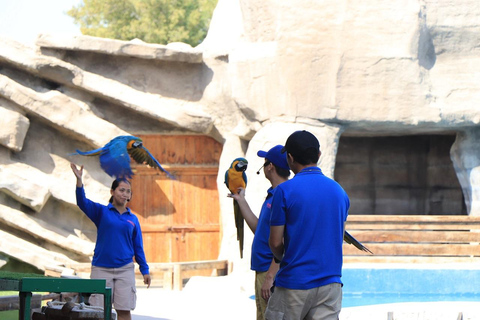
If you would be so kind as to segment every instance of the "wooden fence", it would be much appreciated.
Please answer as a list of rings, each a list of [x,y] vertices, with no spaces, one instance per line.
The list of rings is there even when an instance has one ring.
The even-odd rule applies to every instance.
[[[168,290],[182,290],[185,281],[193,276],[220,276],[227,275],[231,272],[233,267],[232,263],[227,260],[204,260],[202,261],[178,262],[156,263],[149,263],[150,273],[153,286],[160,286]],[[71,265],[66,268],[55,267],[46,268],[45,275],[59,277],[62,273],[69,272],[71,276],[77,276],[83,278],[89,278],[91,266],[89,263],[81,263],[79,264]],[[138,269],[138,265],[136,265],[136,277],[137,285],[143,285],[143,278]]]
[[[447,216],[403,215],[350,215],[347,220],[346,230],[371,250],[373,255],[360,251],[348,244],[344,244],[344,262],[360,263],[361,262],[408,263],[425,262],[423,263],[476,262],[480,261],[480,217],[474,216],[453,215]]]

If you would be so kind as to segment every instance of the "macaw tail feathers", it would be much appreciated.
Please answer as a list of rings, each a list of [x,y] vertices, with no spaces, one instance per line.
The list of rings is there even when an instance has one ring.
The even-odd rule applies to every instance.
[[[345,230],[344,239],[346,243],[353,245],[358,249],[362,251],[369,252],[367,253],[373,254],[373,252],[372,252],[366,247],[357,240],[350,234],[346,231]]]
[[[92,150],[90,151],[86,151],[84,152],[77,149],[75,153],[68,154],[71,155],[78,155],[89,156],[93,156],[100,155],[103,150],[103,148],[99,148],[99,149]]]
[[[236,200],[232,200],[234,201],[234,210],[235,224],[237,231],[237,240],[239,241],[240,257],[241,258],[243,258],[244,236],[244,219],[240,211],[239,205],[238,204]]]

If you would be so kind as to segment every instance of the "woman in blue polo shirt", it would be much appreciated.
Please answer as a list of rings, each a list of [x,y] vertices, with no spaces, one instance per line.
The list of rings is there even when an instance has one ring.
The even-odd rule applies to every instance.
[[[144,283],[149,287],[151,282],[148,265],[146,261],[143,246],[142,233],[138,219],[126,205],[130,200],[132,195],[130,182],[126,180],[114,180],[111,189],[111,197],[107,206],[92,201],[86,198],[82,180],[83,166],[79,168],[71,162],[72,170],[77,179],[76,186],[76,197],[79,208],[90,218],[97,228],[97,237],[92,264],[91,278],[98,279],[106,279],[107,286],[112,288],[112,302],[117,313],[118,320],[131,320],[131,311],[136,307],[136,290],[133,257],[139,266],[144,279]],[[90,300],[91,304],[102,305],[103,300],[93,295]]]

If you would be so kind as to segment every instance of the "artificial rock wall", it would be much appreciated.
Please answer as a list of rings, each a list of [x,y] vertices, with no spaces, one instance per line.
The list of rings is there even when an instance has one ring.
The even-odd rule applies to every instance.
[[[256,151],[284,143],[290,132],[301,129],[311,130],[320,139],[322,154],[319,165],[327,175],[333,177],[340,136],[381,136],[447,133],[457,136],[451,150],[451,159],[463,193],[468,214],[480,215],[480,83],[480,3],[474,0],[446,1],[370,1],[366,2],[326,1],[285,1],[219,0],[206,40],[196,48],[177,43],[162,45],[94,38],[86,36],[67,38],[50,35],[40,35],[34,49],[6,39],[0,39],[0,198],[2,230],[2,251],[24,260],[41,268],[53,262],[89,261],[88,249],[78,250],[72,255],[70,247],[92,249],[94,228],[75,206],[68,154],[73,149],[87,149],[101,146],[115,136],[130,133],[195,133],[208,135],[223,143],[218,180],[219,196],[223,218],[223,238],[220,258],[239,260],[231,211],[231,200],[226,197],[222,176],[233,158],[245,155],[250,162],[248,199],[252,208],[260,208],[269,181],[254,174],[264,161],[256,156]],[[86,159],[86,182],[93,200],[102,201],[108,197],[110,179],[99,167],[95,159]],[[248,270],[251,234],[247,233],[245,257],[238,265]],[[16,229],[29,236],[19,240]],[[52,254],[48,247],[55,246],[60,254]],[[45,226],[46,221],[55,221],[54,225]],[[48,231],[49,237],[38,237]]]

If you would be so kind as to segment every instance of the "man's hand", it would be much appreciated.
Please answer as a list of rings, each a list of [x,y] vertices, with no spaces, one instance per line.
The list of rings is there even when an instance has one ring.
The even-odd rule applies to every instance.
[[[241,187],[240,186],[237,190],[237,193],[229,193],[227,196],[232,198],[238,201],[245,200],[245,188]]]
[[[145,274],[144,276],[143,274],[144,280],[144,284],[148,285],[147,286],[147,288],[149,288],[151,283],[151,278],[149,274]]]
[[[273,286],[274,278],[267,275],[267,276],[262,286],[261,290],[261,294],[262,298],[266,301],[268,301],[271,295],[271,287]]]

